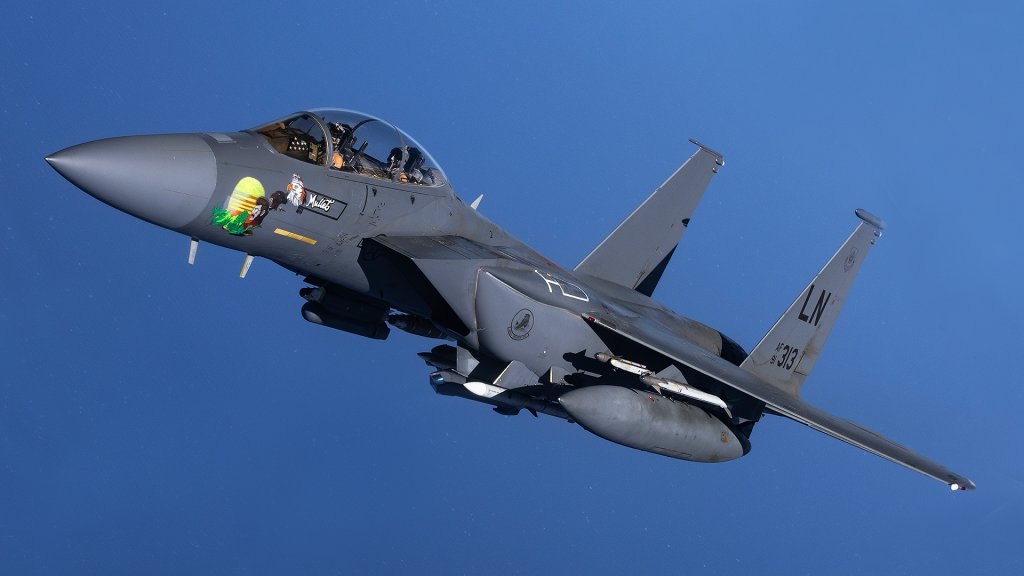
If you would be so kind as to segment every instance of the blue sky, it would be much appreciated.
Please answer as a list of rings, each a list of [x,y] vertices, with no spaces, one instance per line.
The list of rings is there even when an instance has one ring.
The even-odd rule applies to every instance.
[[[1014,368],[1024,320],[1020,297],[1022,250],[1020,24],[1024,11],[1017,3],[876,2],[824,7],[817,3],[569,3],[523,2],[494,6],[471,2],[311,3],[278,8],[244,4],[37,3],[7,7],[0,22],[0,169],[7,184],[0,231],[0,571],[13,574],[348,573],[534,574],[539,573],[1011,573],[1024,568],[1019,370]],[[754,430],[751,454],[733,463],[701,466],[611,445],[559,419],[497,416],[485,406],[432,394],[418,353],[436,344],[397,331],[383,344],[308,324],[299,317],[301,280],[261,259],[239,280],[242,255],[204,244],[195,267],[186,265],[187,239],[113,211],[65,182],[42,161],[46,154],[79,142],[116,135],[241,129],[297,110],[321,106],[351,107],[388,119],[415,136],[443,166],[463,199],[485,194],[481,211],[553,259],[572,267],[693,151],[692,136],[725,153],[726,166],[712,183],[656,295],[676,311],[716,326],[750,349],[855,225],[854,207],[882,215],[889,227],[862,270],[828,345],[803,391],[809,401],[879,431],[975,479],[978,492],[953,495],[941,484],[784,420],[769,417]]]

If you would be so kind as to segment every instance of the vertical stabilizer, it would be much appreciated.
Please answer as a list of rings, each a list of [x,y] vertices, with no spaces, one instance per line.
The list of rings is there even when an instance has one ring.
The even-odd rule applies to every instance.
[[[652,294],[668,262],[687,227],[699,201],[714,174],[725,162],[720,154],[691,139],[700,148],[690,158],[606,238],[576,267],[575,271],[604,279],[639,291],[648,296]]]
[[[851,285],[869,250],[879,236],[884,225],[880,219],[858,208],[856,214],[862,221],[839,249],[796,299],[740,366],[790,394],[798,395],[804,380],[813,367],[838,316]]]

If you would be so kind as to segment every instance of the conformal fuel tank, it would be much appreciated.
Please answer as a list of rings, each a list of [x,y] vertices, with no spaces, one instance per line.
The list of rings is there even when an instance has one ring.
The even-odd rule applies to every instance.
[[[637,449],[685,460],[701,462],[721,462],[736,459],[750,451],[749,441],[713,415],[698,407],[648,392],[618,386],[598,385],[574,390],[562,395],[558,400],[572,418],[587,430],[607,440]]]

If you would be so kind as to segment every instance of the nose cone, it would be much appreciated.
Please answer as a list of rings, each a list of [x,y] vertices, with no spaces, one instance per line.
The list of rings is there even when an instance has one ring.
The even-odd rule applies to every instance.
[[[158,225],[173,229],[185,226],[204,212],[216,187],[217,170],[214,152],[201,136],[194,134],[173,134],[112,138],[80,144],[52,154],[45,159],[58,173],[87,193],[120,210]]]

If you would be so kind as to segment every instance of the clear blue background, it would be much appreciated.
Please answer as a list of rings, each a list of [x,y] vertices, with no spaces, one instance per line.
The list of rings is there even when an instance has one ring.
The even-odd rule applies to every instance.
[[[0,570],[5,574],[510,574],[737,573],[822,574],[1019,573],[1024,567],[1021,356],[1022,58],[1021,4],[752,2],[568,3],[512,2],[311,3],[273,9],[255,4],[11,2],[0,18],[0,168],[4,183],[0,246]],[[186,265],[188,239],[116,212],[77,190],[42,162],[46,154],[76,143],[114,135],[240,129],[314,105],[348,107],[386,117],[412,134],[433,153],[467,202],[483,192],[482,212],[557,261],[572,267],[694,150],[687,137],[698,137],[726,157],[656,295],[679,313],[713,324],[750,349],[857,222],[851,211],[860,206],[883,216],[890,226],[865,265],[804,395],[811,402],[877,430],[975,479],[978,492],[953,494],[941,484],[782,419],[768,418],[756,428],[748,457],[719,466],[685,463],[612,445],[556,418],[499,417],[482,405],[433,395],[417,353],[437,344],[396,331],[384,344],[307,324],[298,316],[300,279],[262,259],[239,281],[242,255],[204,244],[195,267]]]

